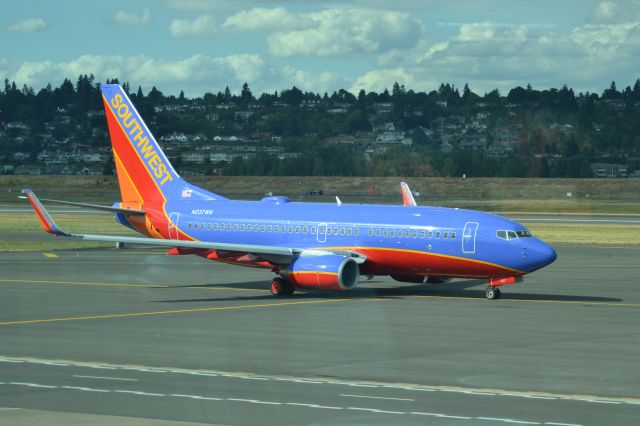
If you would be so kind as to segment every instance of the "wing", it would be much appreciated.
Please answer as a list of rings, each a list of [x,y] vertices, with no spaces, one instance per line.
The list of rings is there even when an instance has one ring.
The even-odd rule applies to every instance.
[[[103,211],[107,211],[117,213],[131,214],[138,215],[145,215],[145,210],[140,210],[100,205],[84,203],[75,202],[59,200],[47,199],[41,198],[43,199],[36,199],[39,201],[43,201],[65,205],[75,206],[98,210]],[[29,195],[34,193],[29,189],[24,189],[22,192],[26,194],[26,197],[18,197],[21,198],[26,198],[30,200]]]
[[[303,252],[313,252],[318,250],[312,249],[302,249],[286,247],[240,244],[197,241],[158,239],[143,237],[135,237],[69,233],[59,227],[35,195],[30,189],[22,190],[34,209],[42,227],[47,232],[54,235],[81,239],[87,241],[112,242],[119,242],[133,244],[140,244],[176,248],[199,249],[241,253],[257,256],[274,264],[287,264]],[[331,250],[332,253],[347,255],[352,257],[359,263],[364,263],[366,257],[354,251],[344,250]]]

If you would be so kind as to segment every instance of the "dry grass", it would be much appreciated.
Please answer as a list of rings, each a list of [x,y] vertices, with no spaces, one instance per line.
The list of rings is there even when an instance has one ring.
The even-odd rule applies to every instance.
[[[598,224],[526,224],[535,236],[549,243],[584,244],[634,245],[640,245],[640,225]]]

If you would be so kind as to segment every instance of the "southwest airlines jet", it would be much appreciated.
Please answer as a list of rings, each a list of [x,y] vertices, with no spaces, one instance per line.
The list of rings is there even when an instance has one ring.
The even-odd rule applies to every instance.
[[[290,295],[297,289],[349,290],[356,287],[361,275],[389,275],[397,281],[416,283],[441,283],[453,278],[483,278],[488,280],[487,299],[500,298],[500,286],[521,282],[522,276],[552,263],[556,258],[555,251],[517,222],[492,214],[466,210],[417,206],[408,188],[402,187],[405,201],[403,206],[330,203],[310,203],[292,202],[284,196],[270,196],[258,201],[235,201],[195,186],[181,178],[172,166],[122,88],[115,84],[102,84],[101,88],[122,200],[111,207],[68,202],[60,203],[97,208],[113,212],[118,222],[146,236],[128,237],[68,233],[58,227],[32,191],[24,190],[45,230],[53,235],[90,240],[168,246],[170,255],[197,255],[208,259],[244,266],[269,268],[275,275],[269,288],[274,295]]]

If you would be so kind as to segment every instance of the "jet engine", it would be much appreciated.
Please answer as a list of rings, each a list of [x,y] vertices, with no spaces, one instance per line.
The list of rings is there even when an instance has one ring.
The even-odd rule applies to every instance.
[[[281,275],[286,278],[298,288],[309,289],[342,290],[349,290],[355,288],[358,282],[360,273],[357,262],[352,258],[348,256],[326,253],[328,254],[308,255],[303,255],[297,258],[290,264],[288,268],[280,271]]]

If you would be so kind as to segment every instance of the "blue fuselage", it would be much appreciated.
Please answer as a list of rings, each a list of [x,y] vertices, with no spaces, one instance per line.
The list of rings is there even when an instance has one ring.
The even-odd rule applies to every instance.
[[[289,202],[285,197],[270,197],[261,201],[201,200],[188,200],[168,201],[164,210],[176,227],[168,230],[169,238],[177,238],[177,229],[195,240],[229,243],[280,246],[304,249],[347,249],[362,253],[370,258],[371,273],[439,275],[477,277],[526,274],[553,262],[556,257],[555,251],[542,241],[531,236],[525,227],[514,221],[492,214],[460,209],[382,205],[311,203]]]

